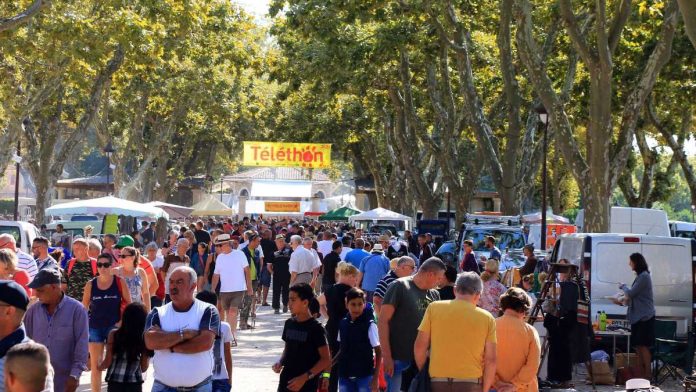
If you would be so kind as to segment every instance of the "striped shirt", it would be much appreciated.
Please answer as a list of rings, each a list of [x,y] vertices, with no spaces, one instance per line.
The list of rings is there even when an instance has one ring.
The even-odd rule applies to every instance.
[[[17,248],[18,268],[27,272],[31,281],[35,276],[38,272],[38,267],[36,262],[32,256],[21,250]]]
[[[391,270],[378,282],[377,287],[374,293],[374,296],[378,297],[383,299],[388,288],[391,283],[395,281],[399,277]]]

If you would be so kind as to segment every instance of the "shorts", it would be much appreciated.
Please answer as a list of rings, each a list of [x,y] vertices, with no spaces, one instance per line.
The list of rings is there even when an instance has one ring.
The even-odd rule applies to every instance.
[[[110,331],[115,328],[115,325],[110,327],[100,328],[95,328],[89,327],[89,337],[88,341],[91,343],[106,343],[108,336]]]
[[[655,320],[654,316],[648,320],[640,321],[631,325],[631,343],[633,347],[640,346],[649,347],[653,347],[655,339],[655,326],[654,328]]]
[[[212,382],[212,392],[230,392],[231,390],[231,386],[228,379],[213,379]]]
[[[228,310],[231,308],[238,308],[241,306],[243,299],[246,294],[246,291],[237,291],[233,292],[224,292],[220,293],[220,300],[223,310]]]
[[[271,283],[271,276],[270,272],[266,269],[264,268],[259,275],[259,284],[264,287],[270,287]]]

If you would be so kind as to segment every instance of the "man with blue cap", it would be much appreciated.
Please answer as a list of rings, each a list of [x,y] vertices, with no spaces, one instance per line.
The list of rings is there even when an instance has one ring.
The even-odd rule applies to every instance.
[[[20,285],[13,281],[5,280],[0,280],[0,392],[4,392],[5,388],[4,372],[5,358],[8,351],[13,347],[21,343],[32,342],[26,333],[23,324],[23,318],[27,309],[29,302],[26,292]],[[50,371],[46,381],[52,383],[52,373]]]

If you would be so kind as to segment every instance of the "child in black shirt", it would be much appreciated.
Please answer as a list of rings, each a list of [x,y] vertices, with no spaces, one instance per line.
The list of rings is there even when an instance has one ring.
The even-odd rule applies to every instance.
[[[314,296],[312,288],[305,282],[291,287],[289,291],[289,300],[288,307],[294,317],[289,319],[285,323],[282,338],[285,342],[285,348],[279,361],[273,365],[273,369],[276,373],[280,373],[278,392],[292,391],[297,392],[316,392],[318,385],[318,376],[323,370],[331,368],[331,359],[325,331],[321,323],[312,316],[309,309],[310,302]]]

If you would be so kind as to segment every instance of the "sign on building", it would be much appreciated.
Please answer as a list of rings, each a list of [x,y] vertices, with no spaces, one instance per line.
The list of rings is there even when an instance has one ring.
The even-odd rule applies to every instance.
[[[301,203],[298,201],[266,201],[264,204],[264,208],[267,213],[282,213],[284,212],[288,213],[295,212],[300,212],[300,207]]]
[[[286,143],[266,142],[244,141],[243,166],[289,167],[318,168],[326,168],[330,166],[331,160],[331,144],[301,143]]]

